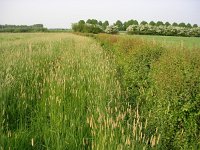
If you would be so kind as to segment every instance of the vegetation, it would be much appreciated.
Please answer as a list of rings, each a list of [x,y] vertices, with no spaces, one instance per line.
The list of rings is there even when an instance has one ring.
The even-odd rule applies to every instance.
[[[162,46],[154,41],[146,41],[128,36],[111,36],[101,34],[103,35],[97,35],[96,37],[104,48],[106,50],[110,53],[115,55],[118,75],[118,79],[120,82],[123,97],[130,103],[133,108],[138,107],[140,116],[142,120],[148,120],[148,126],[144,132],[146,136],[157,131],[161,135],[158,149],[199,149],[200,145],[199,141],[200,135],[200,100],[199,96],[200,90],[200,70],[199,72],[200,58],[199,49],[188,49],[181,46],[167,48]]]
[[[111,26],[107,26],[106,30],[105,31],[106,33],[111,34],[117,34],[119,32],[118,27],[119,26],[113,26],[115,25]]]
[[[47,31],[47,28],[44,28],[42,24],[36,24],[31,26],[23,25],[0,25],[0,32],[42,32]]]
[[[143,134],[149,123],[141,118],[137,107],[133,107],[122,97],[120,84],[116,76],[117,72],[114,61],[112,61],[111,55],[107,55],[100,46],[93,40],[86,37],[63,33],[51,34],[38,33],[34,34],[0,34],[1,44],[0,49],[1,53],[0,60],[0,139],[0,148],[3,149],[96,149],[128,149],[126,148],[136,149],[156,147],[159,142],[160,135],[155,131],[148,135]]]
[[[130,25],[127,29],[128,34],[133,34],[150,35],[154,35],[171,36],[179,36],[196,37],[200,37],[200,27],[191,28],[189,24],[188,27],[182,27],[185,25],[183,24],[178,25],[181,27],[176,27],[166,24],[168,25],[161,25],[161,23],[157,23],[158,26],[149,25],[144,22],[142,22],[141,25]],[[152,22],[151,24],[153,24]]]
[[[80,23],[74,23],[72,26],[73,31],[77,32],[88,33],[94,33],[95,34],[103,32],[103,30],[102,26],[95,24],[90,24],[80,21],[78,22]]]
[[[147,40],[142,36],[128,36],[101,34],[96,35],[79,33],[93,38],[65,33],[32,33],[22,34],[18,33],[12,34],[0,33],[0,40],[0,117],[0,149],[104,149],[134,149],[138,150],[145,149],[195,149],[200,149],[200,94],[200,73],[199,69],[200,63],[200,47],[188,47],[180,43],[170,47],[156,41],[160,39]],[[88,23],[80,21],[84,25]],[[195,38],[184,38],[188,40]],[[174,40],[179,37],[173,37]]]
[[[180,48],[184,48],[182,47],[189,49],[191,49],[200,48],[200,38],[194,37],[187,37],[167,36],[145,35],[131,35],[132,36],[130,37],[130,35],[123,35],[124,36],[130,38],[132,37],[134,39],[136,38],[142,40],[146,40],[144,41],[148,40],[150,42],[158,44],[163,47],[170,48],[174,48],[172,49],[177,48],[177,49]]]
[[[119,31],[127,31],[128,34],[132,34],[149,35],[153,35],[172,36],[176,36],[195,37],[200,37],[200,26],[199,28],[197,24],[192,25],[188,23],[187,25],[184,23],[173,23],[172,26],[169,22],[163,23],[162,21],[158,21],[156,24],[153,20],[149,23],[145,21],[143,21],[139,24],[137,20],[130,20],[126,22],[122,23],[119,19],[114,24],[109,26],[109,22],[107,21],[103,22],[95,19],[89,19],[85,22],[84,20],[80,20],[79,22],[72,25],[72,29],[76,32],[89,33],[96,33],[94,34],[101,33],[115,34]]]

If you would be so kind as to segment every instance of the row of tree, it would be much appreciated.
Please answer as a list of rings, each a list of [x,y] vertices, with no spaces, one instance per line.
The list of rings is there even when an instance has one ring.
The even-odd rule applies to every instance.
[[[42,32],[47,31],[47,28],[44,28],[43,24],[37,24],[29,26],[25,25],[0,25],[0,32]]]
[[[186,28],[198,27],[198,25],[196,24],[192,25],[189,23],[186,24],[182,22],[183,23],[177,23],[175,22],[171,24],[172,23],[166,22],[165,23],[161,21],[154,22],[154,21],[149,22],[149,23],[145,21],[140,22],[140,23],[136,20],[130,20],[123,23],[119,20],[115,22],[114,25],[117,25],[120,31],[126,31],[127,28],[131,25],[148,25],[146,24],[153,26],[167,26],[182,27],[188,27]]]
[[[134,34],[151,35],[155,35],[172,36],[178,36],[195,37],[200,37],[200,27],[192,27],[194,28],[183,27],[168,25],[170,26],[162,25],[158,26],[154,26],[147,24],[143,25],[143,24],[139,25],[130,25],[126,30],[128,34]]]
[[[152,26],[168,26],[181,27],[185,27],[189,28],[198,27],[198,25],[196,24],[191,25],[190,23],[186,23],[188,24],[181,22],[183,23],[177,23],[175,22],[171,24],[172,23],[167,22],[157,21],[158,22],[150,21],[149,23],[145,21],[140,22],[140,23],[136,20],[132,20],[134,19],[127,21],[126,21],[123,23],[122,21],[118,20],[113,24],[117,26],[118,26],[119,31],[126,31],[127,28],[131,25],[144,25],[148,24]],[[81,20],[80,19],[79,23],[83,24],[87,23],[88,24],[98,25],[103,26],[101,27],[105,30],[107,26],[109,26],[110,23],[107,21],[101,22],[103,21],[99,21],[95,19],[88,19],[87,21]]]
[[[199,37],[200,35],[200,26],[199,28],[197,24],[192,25],[188,23],[189,24],[181,23],[176,23],[170,24],[169,22],[163,23],[162,21],[154,22],[153,21],[149,22],[143,21],[139,23],[137,20],[130,20],[126,22],[122,23],[120,20],[116,21],[113,25],[109,26],[109,22],[107,21],[102,22],[95,19],[88,19],[87,21],[81,20],[77,23],[72,24],[72,29],[76,32],[93,33],[97,34],[98,33],[106,32],[104,33],[115,34],[119,32],[117,31],[127,31],[128,34],[138,34],[157,35],[177,36],[194,36]]]

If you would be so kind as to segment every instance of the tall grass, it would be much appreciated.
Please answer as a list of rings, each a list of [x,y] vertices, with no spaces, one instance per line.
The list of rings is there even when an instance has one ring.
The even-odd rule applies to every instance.
[[[140,115],[143,120],[148,119],[148,126],[144,133],[148,136],[153,133],[161,135],[159,144],[156,148],[161,149],[200,149],[200,104],[199,94],[200,92],[200,72],[199,68],[200,64],[200,49],[196,48],[189,48],[177,45],[174,47],[170,47],[159,44],[155,41],[147,41],[127,36],[111,36],[102,34],[95,37],[109,54],[115,55],[115,60],[118,72],[117,76],[122,90],[122,98],[123,96],[134,109],[137,106]]]
[[[93,40],[86,37],[68,34],[50,34],[38,33],[36,34],[0,34],[1,43],[0,44],[0,145],[0,149],[59,149],[123,149],[139,149],[156,148],[161,136],[158,132],[159,128],[153,133],[149,135],[144,135],[148,125],[148,121],[140,117],[138,107],[131,106],[123,95],[120,82],[117,77],[117,70],[113,59]]]

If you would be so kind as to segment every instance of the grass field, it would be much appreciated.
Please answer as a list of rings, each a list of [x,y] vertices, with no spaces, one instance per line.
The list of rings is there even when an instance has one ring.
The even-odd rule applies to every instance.
[[[178,47],[176,46],[180,47],[195,48],[200,48],[200,38],[198,37],[183,37],[167,36],[158,36],[154,35],[156,36],[148,35],[132,35],[133,36],[132,37],[150,41],[159,42],[162,46],[169,47]],[[128,35],[128,36],[132,36],[130,35]],[[126,34],[125,36],[127,36]]]
[[[176,45],[169,48],[167,43],[161,46],[162,38],[154,41],[144,40],[136,36],[115,36],[102,34],[93,36],[93,38],[66,33],[23,33],[11,34],[5,33],[0,35],[0,145],[0,149],[50,149],[61,150],[66,149],[73,150],[80,149],[119,150],[134,149],[138,150],[143,149],[200,149],[200,125],[200,55],[198,46],[192,46],[191,40],[196,42],[200,39],[189,38],[183,45],[178,44],[183,40],[174,40]]]

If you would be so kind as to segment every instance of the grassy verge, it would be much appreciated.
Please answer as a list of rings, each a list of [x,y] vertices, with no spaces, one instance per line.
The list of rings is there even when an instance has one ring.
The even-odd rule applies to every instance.
[[[199,97],[200,89],[200,73],[199,69],[200,61],[200,54],[198,48],[189,49],[186,47],[176,45],[175,47],[170,46],[170,48],[160,44],[154,41],[142,40],[139,38],[134,38],[130,36],[106,35],[102,34],[95,37],[101,44],[107,52],[115,56],[115,60],[117,67],[117,77],[120,82],[122,90],[122,97],[130,103],[133,108],[138,107],[140,118],[148,121],[148,126],[144,133],[148,136],[152,133],[159,133],[161,136],[160,143],[157,149],[199,149],[200,145],[199,141],[200,135],[200,114],[199,107],[200,101]]]

